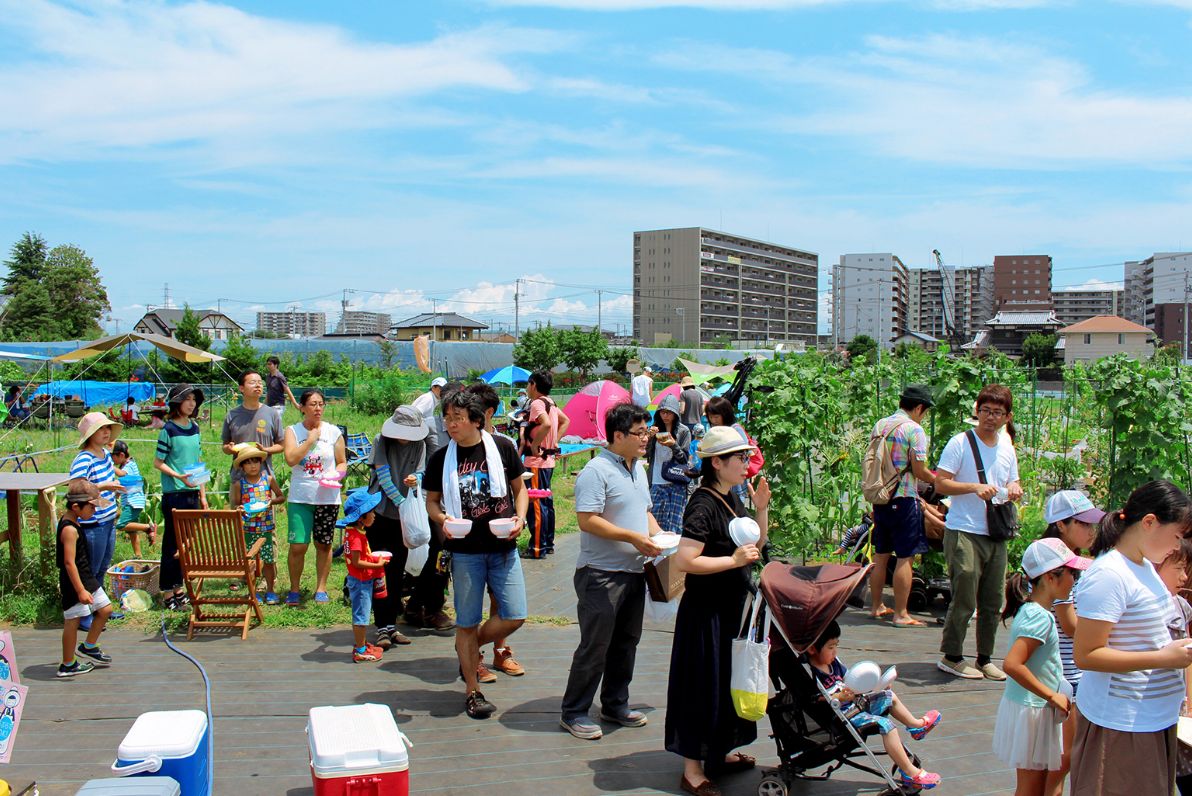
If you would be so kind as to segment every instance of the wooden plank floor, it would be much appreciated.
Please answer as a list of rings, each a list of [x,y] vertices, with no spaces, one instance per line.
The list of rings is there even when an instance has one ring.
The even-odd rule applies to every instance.
[[[530,673],[521,678],[504,677],[484,690],[499,712],[488,721],[473,721],[463,713],[463,696],[451,637],[409,630],[415,644],[389,652],[381,664],[354,665],[349,659],[350,629],[292,631],[252,630],[248,640],[209,634],[188,643],[179,638],[176,643],[203,663],[212,679],[217,794],[301,796],[312,792],[304,728],[310,706],[375,702],[388,705],[415,746],[411,753],[411,787],[419,794],[679,794],[680,760],[662,749],[671,633],[668,627],[648,625],[639,650],[631,699],[651,717],[647,728],[608,730],[600,742],[578,741],[558,728],[558,710],[578,632],[576,625],[529,624],[512,637],[513,647]],[[66,682],[54,679],[61,631],[19,629],[14,632],[23,681],[32,689],[12,762],[0,775],[19,789],[36,778],[44,795],[73,794],[84,780],[104,776],[122,738],[141,711],[203,708],[203,686],[196,669],[155,637],[114,629],[104,633],[104,648],[117,659],[114,667]],[[900,668],[899,693],[914,712],[940,708],[945,720],[922,744],[913,745],[929,768],[945,776],[935,794],[958,796],[1011,793],[1015,777],[989,751],[1001,685],[958,681],[935,670],[939,629],[897,630],[848,611],[841,653],[847,662],[868,658]],[[559,538],[558,554],[544,561],[525,561],[531,614],[575,617],[571,585],[578,535]],[[882,790],[875,778],[845,769],[826,782],[801,784],[795,794],[872,794]],[[759,775],[750,771],[722,780],[722,790],[735,796],[755,793]],[[774,748],[763,720],[757,742],[747,750],[765,764],[774,762]]]

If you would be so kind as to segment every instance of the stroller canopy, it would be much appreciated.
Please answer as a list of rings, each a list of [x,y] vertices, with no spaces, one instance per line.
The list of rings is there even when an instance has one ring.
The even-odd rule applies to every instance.
[[[816,640],[823,631],[842,611],[849,596],[867,575],[869,567],[829,563],[812,566],[794,566],[779,562],[770,562],[763,570],[760,582],[761,591],[772,613],[772,621],[789,646],[797,653],[805,652]]]

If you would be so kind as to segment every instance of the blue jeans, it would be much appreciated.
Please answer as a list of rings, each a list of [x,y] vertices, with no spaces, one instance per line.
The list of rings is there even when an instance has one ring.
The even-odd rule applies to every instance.
[[[110,566],[114,554],[115,538],[115,518],[106,521],[87,526],[82,529],[85,536],[92,573],[103,587],[107,571]]]
[[[496,553],[452,553],[452,573],[456,626],[464,628],[478,627],[482,618],[486,585],[496,599],[500,618],[507,620],[523,620],[528,617],[524,578],[517,549],[513,547],[511,551]]]
[[[361,580],[351,575],[347,575],[346,580],[351,606],[353,626],[366,627],[369,623],[372,606],[374,584],[372,580]]]

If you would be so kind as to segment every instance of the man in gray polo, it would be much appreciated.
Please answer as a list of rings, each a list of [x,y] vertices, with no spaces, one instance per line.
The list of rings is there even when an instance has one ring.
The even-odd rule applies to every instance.
[[[561,708],[560,726],[579,739],[594,740],[602,737],[602,728],[591,720],[589,712],[598,687],[601,691],[600,719],[627,727],[640,727],[648,723],[645,714],[629,708],[629,687],[641,633],[646,588],[643,570],[645,561],[662,552],[650,537],[662,531],[652,514],[648,480],[643,462],[648,436],[649,413],[634,404],[619,404],[608,411],[605,422],[608,445],[585,466],[577,478],[574,491],[575,506],[581,537],[574,582],[581,639],[574,655]]]

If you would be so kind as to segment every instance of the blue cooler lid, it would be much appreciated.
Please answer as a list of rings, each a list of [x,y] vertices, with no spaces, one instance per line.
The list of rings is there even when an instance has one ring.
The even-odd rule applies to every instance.
[[[75,796],[180,796],[181,791],[179,783],[170,776],[146,776],[144,777],[95,779],[85,783]]]
[[[147,712],[140,715],[118,748],[117,757],[122,762],[140,762],[154,755],[165,760],[188,757],[196,752],[207,730],[207,717],[205,712],[197,710]]]

